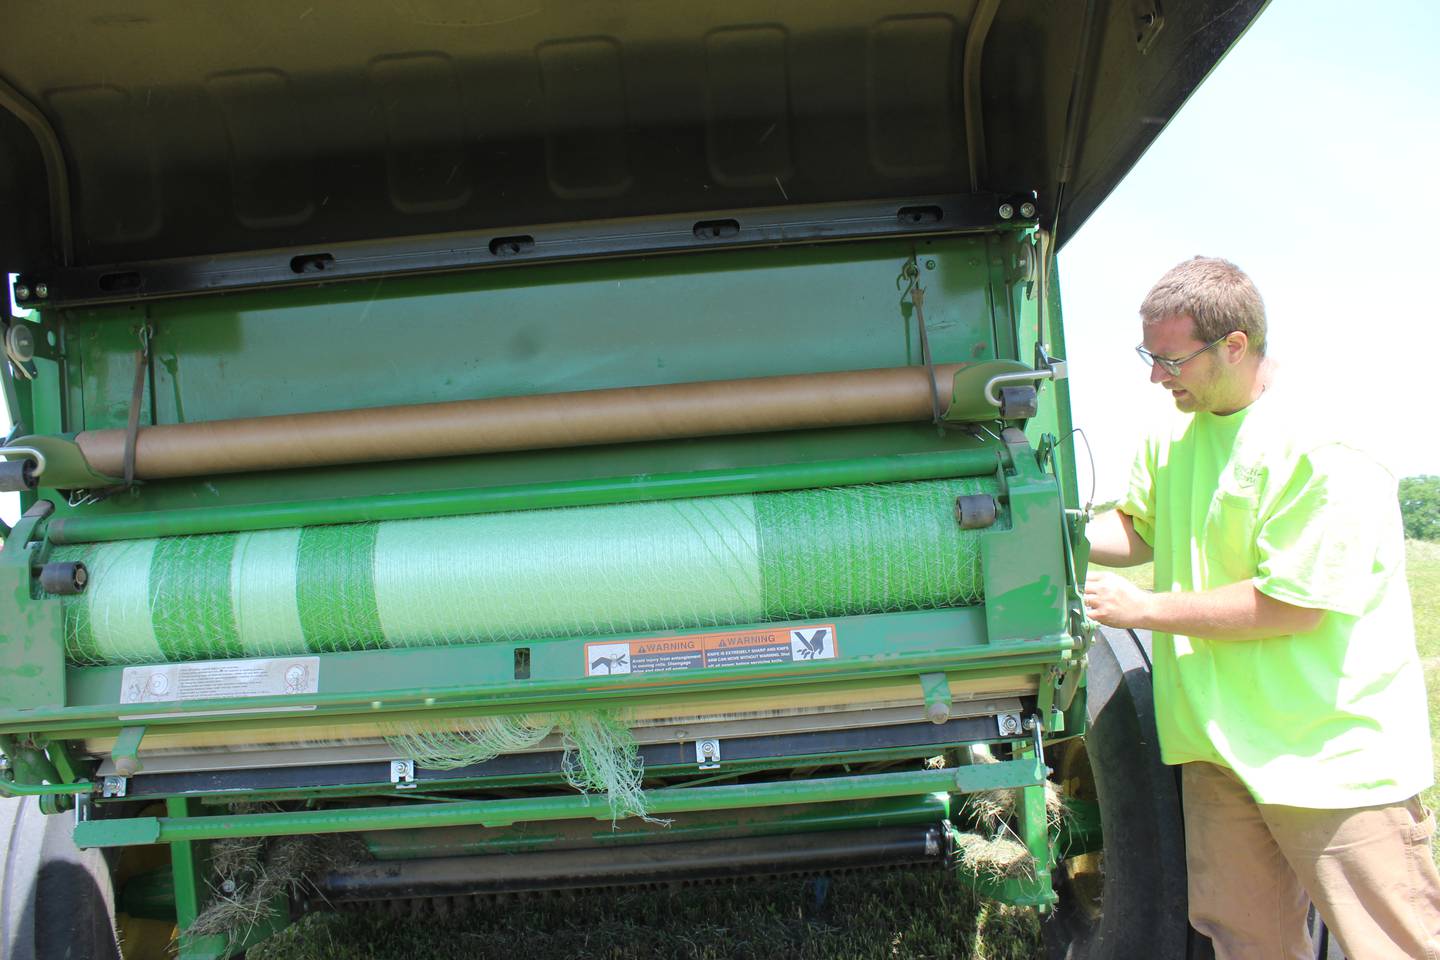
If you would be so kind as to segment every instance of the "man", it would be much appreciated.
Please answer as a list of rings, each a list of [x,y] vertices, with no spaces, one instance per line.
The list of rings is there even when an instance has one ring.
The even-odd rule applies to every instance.
[[[1265,358],[1266,321],[1262,299],[1248,277],[1228,261],[1196,257],[1167,272],[1142,302],[1142,358],[1151,365],[1150,380],[1171,392],[1177,412],[1142,445],[1125,499],[1089,526],[1092,561],[1122,567],[1155,560],[1153,594],[1111,573],[1091,572],[1084,595],[1089,615],[1105,625],[1151,630],[1157,723],[1164,762],[1182,765],[1191,924],[1214,941],[1218,958],[1313,958],[1305,917],[1311,901],[1351,958],[1440,958],[1440,882],[1429,851],[1434,822],[1415,796],[1433,781],[1428,719],[1404,568],[1404,545],[1394,477],[1357,447],[1325,434],[1331,421],[1287,395]]]

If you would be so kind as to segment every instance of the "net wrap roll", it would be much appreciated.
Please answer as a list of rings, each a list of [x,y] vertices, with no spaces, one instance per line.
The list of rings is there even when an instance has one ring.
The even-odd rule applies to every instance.
[[[978,533],[959,529],[953,514],[956,496],[996,492],[994,479],[968,478],[867,486],[91,544],[57,549],[54,559],[85,561],[91,573],[87,592],[64,599],[67,659],[74,664],[150,663],[565,637],[585,637],[966,605],[983,599]]]

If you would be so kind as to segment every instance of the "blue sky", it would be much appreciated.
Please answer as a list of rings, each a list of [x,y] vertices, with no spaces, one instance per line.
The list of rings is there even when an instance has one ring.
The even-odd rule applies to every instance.
[[[1169,266],[1197,254],[1227,257],[1252,276],[1266,300],[1272,355],[1279,363],[1279,383],[1320,389],[1336,398],[1338,429],[1365,434],[1398,474],[1440,473],[1440,369],[1426,369],[1439,353],[1432,236],[1440,219],[1440,86],[1432,67],[1440,35],[1440,4],[1432,0],[1385,0],[1372,4],[1318,0],[1274,0],[1165,130],[1129,176],[1062,250],[1059,265],[1076,424],[1084,427],[1096,454],[1100,500],[1119,493],[1142,422],[1170,401],[1132,351],[1141,334],[1136,309],[1149,287]]]

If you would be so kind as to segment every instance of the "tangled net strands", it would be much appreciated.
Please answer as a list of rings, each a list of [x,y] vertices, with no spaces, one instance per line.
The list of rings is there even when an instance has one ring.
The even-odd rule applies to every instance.
[[[382,728],[388,745],[425,768],[450,770],[485,762],[496,757],[534,748],[553,733],[560,733],[563,750],[561,768],[567,783],[583,793],[604,795],[614,822],[631,816],[664,823],[648,816],[643,789],[643,762],[628,725],[616,713],[608,711],[579,711],[556,715],[533,714],[484,718],[447,726],[435,725],[400,728],[393,726]]]

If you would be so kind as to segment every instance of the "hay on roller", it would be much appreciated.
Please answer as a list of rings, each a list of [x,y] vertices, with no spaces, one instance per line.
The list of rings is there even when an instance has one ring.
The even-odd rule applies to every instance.
[[[954,518],[955,496],[997,492],[992,478],[969,478],[342,525],[67,546],[56,549],[50,559],[84,561],[92,575],[86,592],[63,599],[67,656],[73,664],[140,664],[420,646],[602,636],[828,616],[843,616],[967,605],[982,600],[979,534],[960,529]]]
[[[1034,859],[1027,848],[1017,841],[1003,835],[990,838],[974,833],[959,833],[954,838],[957,854],[956,866],[978,878],[998,880],[1020,877],[1034,878]]]
[[[993,790],[978,791],[966,796],[964,809],[980,826],[993,831],[1014,818],[1021,788],[1005,788]],[[1063,792],[1058,784],[1048,780],[1044,784],[1047,827],[1053,830],[1062,822],[1067,813]],[[985,749],[977,747],[970,750],[973,763],[991,764],[1000,762]]]
[[[268,838],[223,838],[211,844],[211,864],[215,880],[211,883],[209,903],[186,931],[193,936],[223,935],[232,943],[241,941],[257,926],[267,920],[282,897],[292,897],[307,889],[319,893],[311,878],[321,873],[352,865],[367,859],[369,855],[357,837],[346,835],[327,836],[291,836]]]

